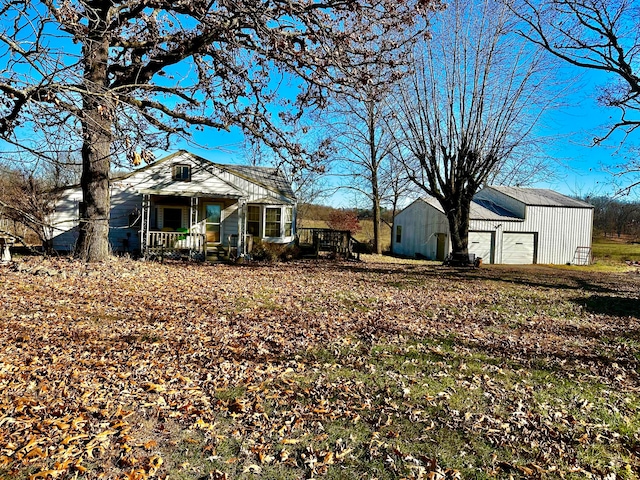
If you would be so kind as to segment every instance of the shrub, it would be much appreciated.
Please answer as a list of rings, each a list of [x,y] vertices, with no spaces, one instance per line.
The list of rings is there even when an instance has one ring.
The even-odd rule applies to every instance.
[[[332,230],[349,231],[353,234],[359,232],[362,228],[356,215],[353,211],[343,210],[335,210],[331,212],[330,217],[327,223]]]
[[[252,259],[258,261],[267,261],[271,262],[280,261],[287,261],[299,257],[299,248],[293,244],[280,244],[265,242],[259,242],[254,245],[251,254]]]

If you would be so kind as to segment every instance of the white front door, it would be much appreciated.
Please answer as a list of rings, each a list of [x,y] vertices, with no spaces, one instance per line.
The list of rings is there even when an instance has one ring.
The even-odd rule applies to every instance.
[[[206,240],[207,244],[219,244],[221,241],[221,223],[222,205],[218,203],[205,203],[204,207],[205,209],[205,226]]]

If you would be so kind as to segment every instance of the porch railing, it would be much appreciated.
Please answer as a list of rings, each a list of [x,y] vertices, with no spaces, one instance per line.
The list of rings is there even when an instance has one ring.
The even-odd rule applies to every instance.
[[[145,256],[149,257],[170,258],[181,258],[187,254],[189,258],[204,259],[205,255],[206,242],[205,235],[198,233],[150,231],[146,248]]]

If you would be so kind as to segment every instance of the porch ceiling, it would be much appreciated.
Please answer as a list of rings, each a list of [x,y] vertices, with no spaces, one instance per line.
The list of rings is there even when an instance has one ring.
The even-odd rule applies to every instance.
[[[251,200],[247,203],[253,204],[278,205],[293,205],[294,202],[288,199],[279,199],[272,197],[262,197],[262,198]]]
[[[154,189],[140,189],[139,192],[141,194],[145,194],[161,196],[184,197],[201,197],[218,198],[239,199],[244,197],[238,194],[219,193],[213,192],[205,192],[183,191],[166,191]]]

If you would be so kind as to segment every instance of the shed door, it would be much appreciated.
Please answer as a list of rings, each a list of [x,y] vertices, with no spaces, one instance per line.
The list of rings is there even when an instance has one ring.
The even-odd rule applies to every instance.
[[[503,263],[508,264],[531,264],[535,263],[535,235],[532,233],[504,233],[503,238]]]
[[[446,247],[447,235],[443,233],[438,233],[437,236],[437,241],[436,260],[443,261],[445,258]]]
[[[484,263],[494,263],[494,232],[490,232],[470,231],[469,234],[468,251],[477,257],[481,257]]]

